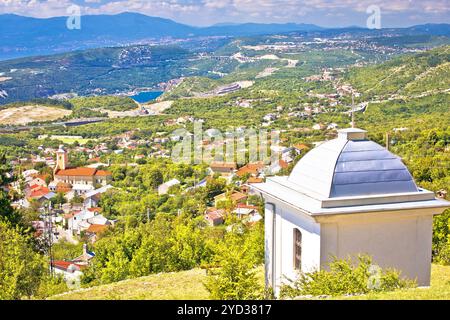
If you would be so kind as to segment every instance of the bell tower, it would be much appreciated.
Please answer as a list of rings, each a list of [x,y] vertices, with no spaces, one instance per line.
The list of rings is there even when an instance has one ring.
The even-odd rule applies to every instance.
[[[59,170],[65,170],[67,167],[68,169],[68,156],[67,152],[64,148],[63,145],[60,145],[58,150],[56,152],[56,163],[54,171],[55,173]]]

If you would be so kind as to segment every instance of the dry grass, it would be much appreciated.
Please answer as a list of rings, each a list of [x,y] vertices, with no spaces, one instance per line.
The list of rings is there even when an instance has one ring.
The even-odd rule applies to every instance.
[[[197,269],[179,272],[157,274],[139,278],[126,280],[115,283],[74,291],[64,294],[52,297],[49,299],[68,300],[164,300],[193,300],[198,299],[203,300],[208,299],[209,294],[203,284],[206,278],[206,274],[205,270]]]
[[[145,107],[153,112],[155,113],[153,114],[160,114],[166,110],[167,109],[171,107],[174,101],[161,101],[163,102],[159,102],[145,105]]]
[[[209,294],[203,283],[207,280],[206,270],[196,268],[191,270],[169,273],[163,273],[132,279],[122,281],[115,283],[84,289],[73,291],[48,298],[54,300],[205,300],[209,299]],[[257,276],[257,281],[264,286],[264,268],[261,266],[256,268]]]
[[[28,105],[30,106],[26,106],[16,107],[0,110],[0,124],[7,125],[24,125],[32,122],[53,121],[61,118],[67,115],[70,115],[72,111],[60,108],[41,106],[35,105],[37,106]]]
[[[206,275],[205,270],[197,269],[179,272],[157,274],[139,278],[126,280],[119,282],[70,292],[49,298],[60,300],[135,300],[139,299],[144,300],[205,300],[209,298],[209,294],[203,284],[206,279]],[[432,300],[436,299],[441,300],[450,300],[450,266],[446,266],[432,265],[431,286],[428,288],[419,288],[400,290],[388,292],[349,297],[337,297],[338,300],[347,299],[370,300]],[[264,279],[262,266],[258,270],[258,281],[263,284]]]

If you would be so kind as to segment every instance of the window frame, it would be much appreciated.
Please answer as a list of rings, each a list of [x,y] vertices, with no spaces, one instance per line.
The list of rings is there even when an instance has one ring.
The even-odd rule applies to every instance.
[[[302,233],[298,228],[294,228],[293,231],[293,269],[297,271],[301,271],[302,267]]]

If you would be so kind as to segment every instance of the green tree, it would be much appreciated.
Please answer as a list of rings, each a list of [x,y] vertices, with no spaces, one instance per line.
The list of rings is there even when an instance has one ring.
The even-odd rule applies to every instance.
[[[26,239],[17,229],[12,227],[8,223],[0,221],[0,300],[5,299],[20,299],[24,297],[32,297],[38,290],[41,283],[41,279],[46,271],[46,264],[44,258],[38,254],[34,252],[32,248]]]
[[[220,267],[209,271],[209,276],[205,283],[205,285],[210,294],[211,299],[224,300],[236,300],[257,299],[263,297],[263,288],[258,282],[256,275],[255,267],[253,259],[249,258],[248,248],[242,246],[243,240],[240,235],[232,234],[226,237],[225,241],[219,249],[218,264]]]

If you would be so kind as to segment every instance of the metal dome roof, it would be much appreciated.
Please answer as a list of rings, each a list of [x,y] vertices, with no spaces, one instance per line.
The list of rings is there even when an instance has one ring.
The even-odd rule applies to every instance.
[[[289,182],[295,184],[301,192],[322,198],[332,198],[386,194],[406,193],[419,191],[410,173],[399,157],[395,155],[376,143],[367,139],[367,132],[361,129],[351,128],[339,131],[338,138],[325,143],[312,150],[301,159],[288,178]]]

